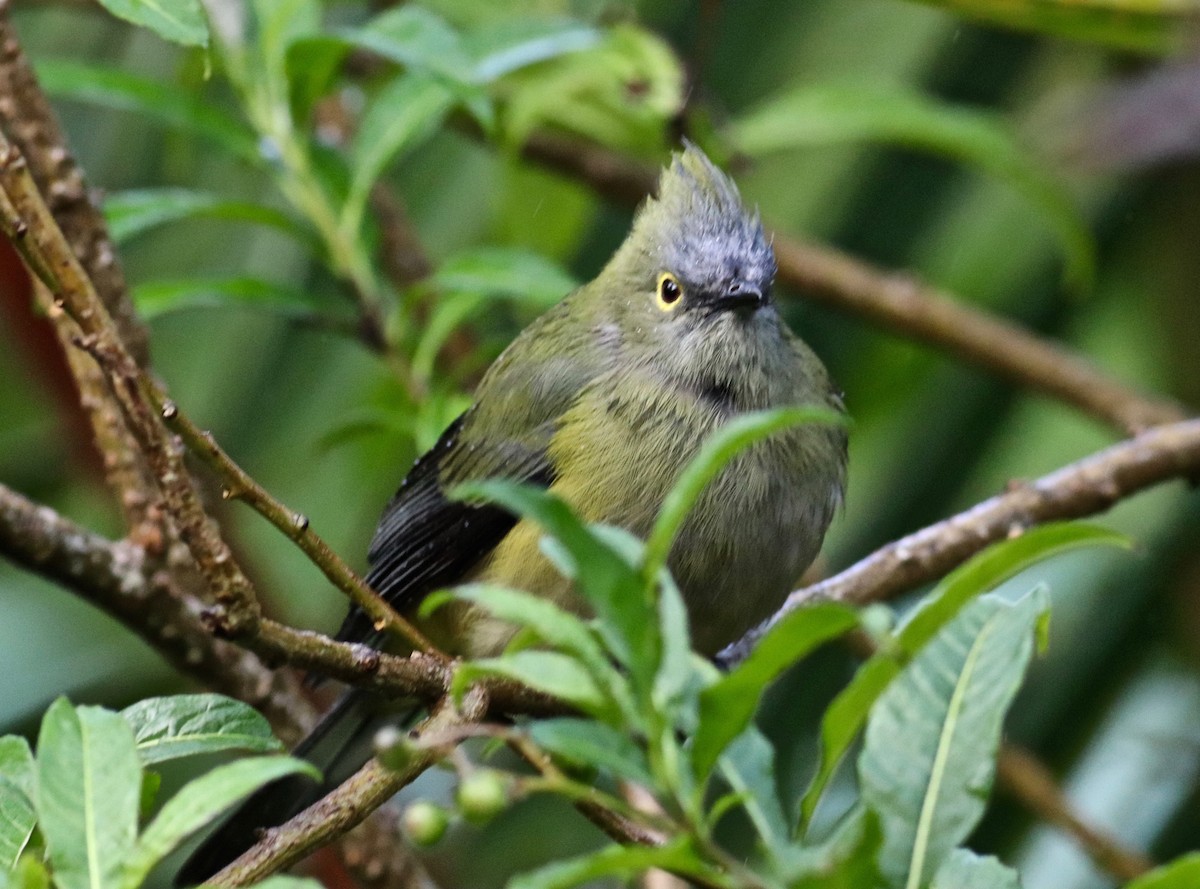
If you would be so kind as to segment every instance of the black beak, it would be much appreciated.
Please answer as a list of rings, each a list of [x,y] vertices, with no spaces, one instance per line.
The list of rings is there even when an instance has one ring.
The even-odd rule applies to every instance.
[[[721,300],[722,307],[732,309],[747,308],[758,309],[767,304],[767,296],[757,288],[740,282],[733,282],[726,290]]]

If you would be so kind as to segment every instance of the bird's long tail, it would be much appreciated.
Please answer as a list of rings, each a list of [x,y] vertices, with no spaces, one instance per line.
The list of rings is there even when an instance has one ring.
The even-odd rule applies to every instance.
[[[289,776],[268,784],[245,800],[189,857],[176,876],[175,886],[192,886],[204,882],[249,849],[258,839],[262,830],[280,825],[319,799],[361,766],[371,756],[370,729],[378,720],[378,706],[361,690],[351,690],[342,696],[312,731],[293,749],[293,755],[311,762],[322,772],[323,780],[318,783],[300,775]]]

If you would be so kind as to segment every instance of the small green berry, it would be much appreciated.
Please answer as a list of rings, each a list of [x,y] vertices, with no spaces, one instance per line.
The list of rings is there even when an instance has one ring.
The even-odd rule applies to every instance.
[[[457,789],[456,799],[460,812],[467,821],[477,824],[487,823],[508,805],[508,781],[506,776],[494,770],[484,769],[475,772],[463,779]]]
[[[428,801],[421,800],[409,805],[403,815],[402,823],[405,833],[415,845],[426,847],[434,845],[444,836],[450,821],[450,813],[444,808]]]
[[[402,770],[409,765],[412,760],[414,752],[414,744],[406,733],[394,727],[389,726],[379,730],[374,737],[374,747],[377,758],[387,768],[396,771]]]

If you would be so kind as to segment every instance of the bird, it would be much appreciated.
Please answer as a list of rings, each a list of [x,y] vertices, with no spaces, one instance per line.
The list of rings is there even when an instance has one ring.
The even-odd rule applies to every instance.
[[[367,583],[385,600],[408,615],[433,591],[473,580],[528,591],[574,611],[585,611],[570,582],[540,550],[540,528],[494,504],[449,496],[455,484],[496,477],[541,487],[562,498],[584,521],[618,526],[644,539],[678,476],[709,436],[740,415],[767,409],[810,404],[844,412],[843,399],[818,356],[784,323],[773,295],[776,260],[759,215],[745,206],[735,184],[697,147],[688,142],[663,170],[655,193],[638,210],[627,238],[593,280],[574,290],[522,331],[486,371],[467,408],[414,464],[387,505],[369,547]],[[809,424],[786,429],[740,452],[703,491],[672,545],[667,564],[685,601],[694,649],[709,657],[772,614],[815,557],[845,494],[848,438],[841,425]],[[292,780],[261,790],[195,854],[182,871],[183,882],[199,882],[252,844],[255,829],[281,823],[320,794]],[[421,626],[440,649],[458,657],[486,657],[502,653],[519,628],[490,616],[484,607],[459,601],[435,611]],[[370,722],[372,709],[361,692],[350,691],[295,752],[330,770],[346,772],[350,738]],[[368,615],[352,605],[336,638],[378,646],[385,640]],[[352,768],[366,760],[370,748],[360,744]]]

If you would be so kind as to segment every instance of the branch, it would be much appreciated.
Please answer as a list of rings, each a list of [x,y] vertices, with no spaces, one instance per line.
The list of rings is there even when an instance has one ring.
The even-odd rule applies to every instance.
[[[984,501],[962,513],[890,543],[835,576],[792,593],[782,609],[773,619],[803,604],[822,598],[862,604],[891,598],[940,577],[994,541],[1015,535],[1034,525],[1051,521],[1072,519],[1104,512],[1117,502],[1141,490],[1173,478],[1193,478],[1200,470],[1200,420],[1192,420],[1156,427],[1068,465],[1033,482],[1013,482],[1005,492]]]
[[[1041,819],[1061,829],[1075,839],[1098,867],[1123,881],[1132,880],[1153,869],[1154,863],[1141,854],[1125,849],[1112,838],[1093,828],[1077,816],[1047,768],[1027,751],[1007,743],[1001,749],[997,761],[997,778],[1001,786],[1018,799]]]
[[[315,712],[300,693],[300,684],[291,673],[270,671],[245,648],[213,638],[195,601],[173,589],[169,572],[147,570],[145,551],[132,541],[113,542],[70,521],[50,508],[35,503],[0,484],[0,553],[18,566],[65,587],[118,620],[149,643],[177,670],[215,690],[250,703],[266,715],[277,735],[293,744],[315,724]]]
[[[772,236],[779,267],[779,280],[809,299],[851,314],[990,370],[1006,380],[1060,400],[1129,435],[1154,425],[1182,420],[1187,414],[1176,404],[1146,395],[1116,380],[1080,356],[908,276],[884,272],[832,248],[805,243],[776,231]],[[655,188],[656,170],[603,148],[574,139],[543,133],[532,137],[522,150],[526,158],[586,182],[602,195],[632,206]]]
[[[413,733],[412,758],[400,771],[387,768],[373,758],[350,778],[322,799],[281,826],[267,831],[262,840],[208,881],[206,885],[235,887],[251,884],[300,861],[312,851],[349,831],[448,753],[445,743],[421,746],[421,739],[428,735],[437,735],[453,727],[479,721],[487,710],[486,695],[476,690],[468,692],[460,709],[456,708],[446,698]]]

